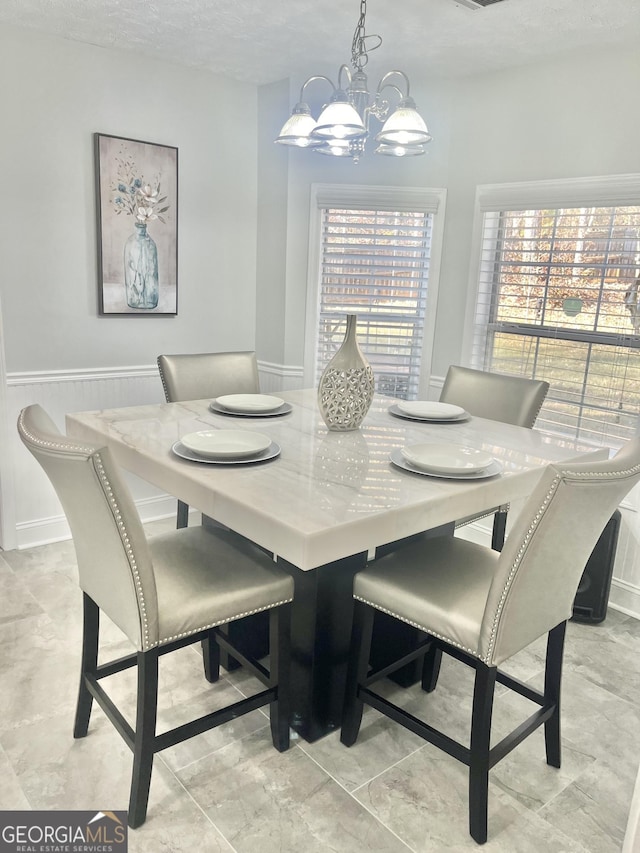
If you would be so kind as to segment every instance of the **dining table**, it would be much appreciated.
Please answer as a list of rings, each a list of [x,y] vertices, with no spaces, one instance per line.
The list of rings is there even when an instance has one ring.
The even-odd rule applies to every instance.
[[[121,466],[225,526],[267,550],[296,581],[292,611],[292,726],[306,741],[314,741],[340,725],[351,625],[353,575],[364,567],[376,548],[441,527],[491,508],[523,499],[530,494],[546,465],[592,454],[593,461],[607,457],[610,451],[537,429],[530,429],[466,415],[442,421],[426,420],[406,415],[399,400],[377,394],[359,430],[330,432],[319,413],[315,389],[276,392],[284,403],[276,412],[248,415],[223,409],[210,399],[70,413],[66,417],[67,434],[100,447],[108,446]],[[257,459],[251,457],[229,462],[182,453],[181,439],[193,433],[225,429],[257,432],[270,439],[269,451]],[[408,468],[401,451],[419,445],[464,447],[489,454],[494,461],[488,473],[438,475]]]

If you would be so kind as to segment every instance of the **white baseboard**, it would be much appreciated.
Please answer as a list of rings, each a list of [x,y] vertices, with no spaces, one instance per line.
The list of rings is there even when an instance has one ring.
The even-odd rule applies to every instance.
[[[16,525],[18,550],[36,547],[70,539],[71,535],[65,515],[54,516],[54,517],[38,519]],[[176,498],[167,495],[136,501],[136,506],[143,523],[176,516]]]
[[[640,620],[640,587],[613,577],[609,599],[609,607]]]

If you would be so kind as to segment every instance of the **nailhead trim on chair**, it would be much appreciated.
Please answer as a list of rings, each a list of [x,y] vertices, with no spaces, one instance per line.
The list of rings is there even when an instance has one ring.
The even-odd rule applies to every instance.
[[[28,430],[24,422],[24,410],[20,412],[19,421],[20,431],[34,444],[40,447],[56,449],[57,450],[66,450],[70,452],[77,452],[85,454],[95,452],[95,448],[89,445],[74,445],[68,442],[61,443],[50,441],[45,441],[34,435]]]
[[[460,649],[476,657],[479,657],[477,650],[473,650],[464,646],[459,643],[424,626],[399,615],[394,612],[387,609],[360,596],[354,594],[354,598],[369,606],[370,606],[420,630],[446,642],[451,645]]]
[[[495,645],[498,625],[506,600],[508,593],[531,538],[559,485],[562,479],[561,475],[555,477],[541,505],[529,527],[517,553],[506,581],[497,607],[491,631],[487,653],[482,659],[484,663],[488,664],[492,656]]]
[[[154,647],[158,643],[149,643],[149,629],[145,598],[137,564],[126,526],[123,521],[121,512],[114,495],[99,452],[93,454],[94,465],[112,510],[132,573],[133,577],[142,620],[143,634],[143,651]]]
[[[498,624],[508,593],[531,538],[559,485],[564,477],[590,478],[600,478],[604,479],[613,478],[619,479],[637,474],[640,470],[640,464],[623,471],[601,472],[597,471],[579,472],[563,469],[554,479],[539,509],[529,527],[514,560],[508,577],[505,583],[501,597],[497,607],[492,627],[487,654],[482,658],[483,662],[488,664],[491,659],[496,640]]]
[[[165,379],[160,362],[159,357],[157,360],[157,364],[161,380],[165,395],[166,402],[170,402],[169,391]]]

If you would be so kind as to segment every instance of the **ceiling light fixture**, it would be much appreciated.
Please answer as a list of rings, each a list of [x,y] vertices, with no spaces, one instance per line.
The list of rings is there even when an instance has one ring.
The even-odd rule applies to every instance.
[[[367,36],[365,30],[366,0],[360,0],[360,17],[353,36],[351,62],[352,70],[346,65],[341,66],[338,73],[337,87],[327,76],[317,75],[309,77],[301,88],[299,100],[275,142],[286,145],[309,149],[317,153],[339,157],[349,157],[356,163],[365,152],[365,143],[370,134],[369,125],[372,116],[383,125],[375,137],[377,144],[374,153],[398,157],[425,154],[425,144],[431,140],[426,124],[418,112],[410,91],[409,79],[403,71],[392,70],[382,76],[372,100],[368,88],[368,81],[364,68],[368,62],[368,53],[381,46],[382,38],[377,35]],[[307,87],[318,79],[327,82],[333,90],[329,103],[325,105],[316,122],[304,98]],[[399,99],[394,109],[386,98],[387,90],[391,90]]]

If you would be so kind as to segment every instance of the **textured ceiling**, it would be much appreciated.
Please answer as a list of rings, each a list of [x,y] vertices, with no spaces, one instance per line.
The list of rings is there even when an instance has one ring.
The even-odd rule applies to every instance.
[[[134,50],[139,54],[215,72],[241,81],[262,84],[292,76],[304,76],[349,61],[352,35],[359,15],[359,0],[0,0],[0,22],[109,48]],[[385,41],[379,53],[371,55],[371,69],[396,67],[433,76],[460,76],[522,64],[573,48],[640,42],[640,0],[506,0],[474,11],[452,0],[368,0],[367,33],[379,33]]]

